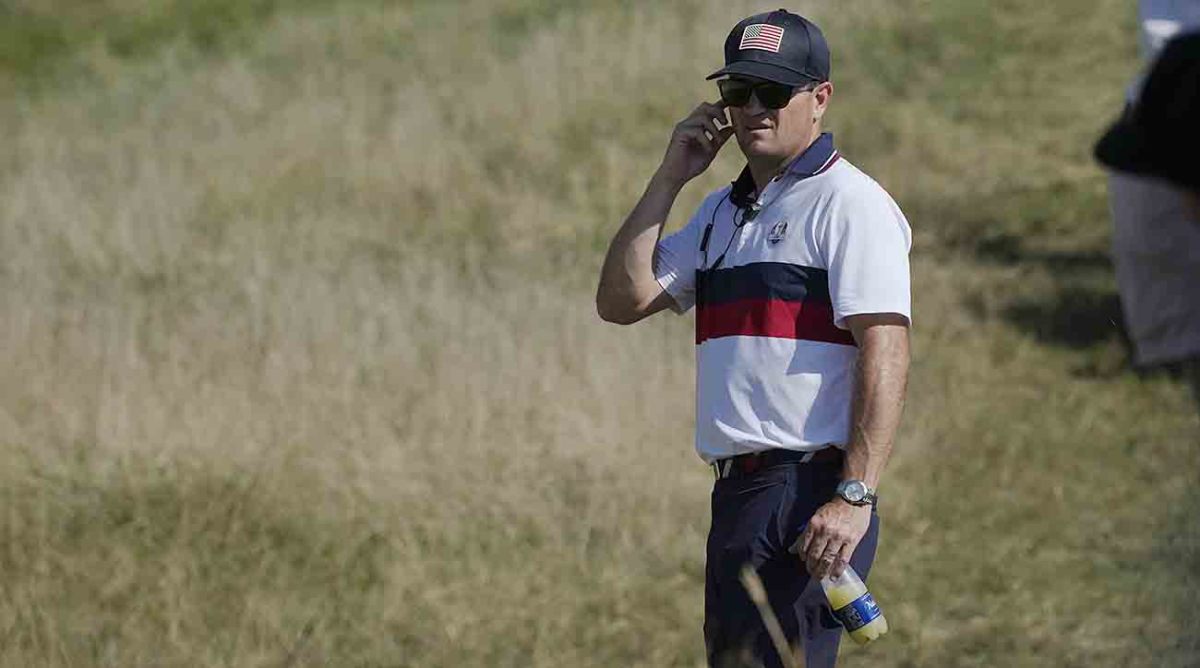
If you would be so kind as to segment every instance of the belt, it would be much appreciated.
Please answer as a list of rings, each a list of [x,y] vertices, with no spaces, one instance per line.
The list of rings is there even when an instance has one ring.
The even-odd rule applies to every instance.
[[[717,480],[750,474],[769,467],[790,463],[835,463],[841,461],[843,454],[839,448],[831,446],[817,451],[797,451],[777,448],[739,455],[715,461],[712,465]]]

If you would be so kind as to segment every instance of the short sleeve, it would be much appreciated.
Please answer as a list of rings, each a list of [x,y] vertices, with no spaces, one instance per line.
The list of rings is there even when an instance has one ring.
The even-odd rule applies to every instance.
[[[695,277],[699,252],[700,239],[716,201],[714,193],[705,200],[684,227],[660,240],[654,253],[654,270],[655,276],[660,285],[674,300],[674,312],[682,314],[689,310],[695,304]]]
[[[872,181],[867,185],[844,194],[832,209],[820,246],[828,271],[830,294],[836,327],[848,329],[844,319],[851,315],[877,313],[896,313],[911,321],[911,291],[908,253],[911,247],[911,228],[896,202],[877,184]]]

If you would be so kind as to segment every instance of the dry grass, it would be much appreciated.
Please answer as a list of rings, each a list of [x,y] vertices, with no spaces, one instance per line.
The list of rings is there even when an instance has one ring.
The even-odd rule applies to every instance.
[[[129,60],[90,47],[78,56],[91,81],[15,97],[0,117],[9,131],[0,163],[0,662],[4,665],[521,665],[696,665],[702,657],[699,629],[708,473],[691,453],[692,357],[688,320],[667,318],[628,330],[600,324],[589,301],[602,247],[658,160],[667,128],[704,94],[722,35],[750,4],[696,2],[651,9],[511,1],[336,6],[273,18],[244,49],[212,55],[178,41],[151,60]],[[1190,665],[1200,620],[1189,604],[1198,582],[1196,422],[1178,385],[1123,373],[1112,335],[1065,344],[1044,321],[1072,323],[1056,297],[1112,289],[1105,270],[1064,263],[1104,248],[1102,181],[1086,158],[1086,143],[1117,101],[1131,48],[1119,3],[997,3],[986,20],[956,1],[810,3],[840,50],[835,129],[846,152],[897,194],[916,227],[917,343],[910,409],[885,492],[883,550],[871,583],[895,630],[884,643],[847,650],[847,665]],[[730,151],[680,202],[677,218],[738,167]],[[1056,40],[1065,19],[1094,47]]]

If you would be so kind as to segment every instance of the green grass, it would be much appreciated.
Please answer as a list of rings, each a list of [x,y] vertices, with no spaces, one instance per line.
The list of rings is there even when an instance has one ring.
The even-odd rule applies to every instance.
[[[659,161],[671,125],[706,96],[727,27],[757,8],[745,3],[380,2],[70,2],[1,4],[0,74],[12,83],[0,120],[9,131],[0,162],[0,602],[0,665],[380,665],[698,665],[709,475],[691,451],[693,369],[690,318],[665,317],[628,330],[599,323],[590,301],[603,248]],[[1114,312],[1104,177],[1089,158],[1090,143],[1117,109],[1136,65],[1132,8],[1116,0],[971,4],[947,0],[857,1],[799,6],[820,21],[834,48],[835,97],[830,121],[841,151],[895,194],[914,226],[915,341],[910,406],[884,486],[883,543],[871,585],[894,630],[883,642],[845,649],[845,665],[924,666],[1194,665],[1200,621],[1191,603],[1200,576],[1195,409],[1180,383],[1129,372]],[[741,166],[729,148],[678,202],[671,226]]]
[[[151,2],[132,0],[108,0],[104,2],[81,2],[77,0],[59,0],[33,3],[22,0],[5,0],[0,6],[0,74],[12,79],[29,80],[53,75],[57,66],[97,48],[121,60],[150,58],[174,42],[181,41],[206,52],[233,45],[247,38],[253,28],[260,27],[279,11],[282,4],[276,0],[218,0]],[[290,2],[289,9],[311,3]]]

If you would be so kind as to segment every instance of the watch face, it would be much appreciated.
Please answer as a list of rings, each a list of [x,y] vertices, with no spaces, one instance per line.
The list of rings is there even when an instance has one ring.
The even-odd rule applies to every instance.
[[[855,480],[846,482],[843,489],[843,494],[848,501],[855,502],[861,501],[865,498],[867,491],[865,484],[860,481]]]

